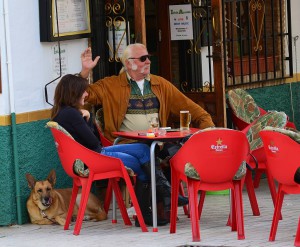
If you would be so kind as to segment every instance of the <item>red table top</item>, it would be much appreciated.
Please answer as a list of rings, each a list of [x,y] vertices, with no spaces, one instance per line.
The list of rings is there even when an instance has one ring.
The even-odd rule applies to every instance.
[[[148,131],[126,131],[114,132],[112,133],[118,137],[127,138],[125,139],[142,140],[162,141],[165,141],[163,142],[178,140],[183,138],[200,130],[201,129],[195,128],[190,128],[190,130],[188,131],[176,131],[170,130],[172,131],[167,131],[165,135],[161,136],[155,135],[157,136],[147,136]]]

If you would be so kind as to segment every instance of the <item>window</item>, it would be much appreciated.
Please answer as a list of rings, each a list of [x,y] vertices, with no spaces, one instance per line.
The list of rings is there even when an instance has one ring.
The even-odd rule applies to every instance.
[[[225,78],[227,87],[240,85],[253,84],[261,85],[267,82],[273,85],[279,83],[278,80],[282,83],[284,78],[292,77],[293,72],[291,50],[291,34],[289,25],[290,13],[290,1],[274,0],[225,0],[223,6],[224,19],[223,22],[223,27],[225,31],[224,44],[224,49],[226,56],[227,75]]]

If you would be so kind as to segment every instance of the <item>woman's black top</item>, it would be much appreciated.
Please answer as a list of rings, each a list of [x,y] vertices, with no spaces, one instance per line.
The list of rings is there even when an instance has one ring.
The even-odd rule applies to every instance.
[[[99,140],[94,133],[92,128],[86,121],[81,114],[80,111],[73,107],[67,106],[61,108],[57,115],[54,117],[53,121],[57,122],[58,124],[68,131],[75,140],[84,146],[92,150],[97,152],[101,152],[102,147],[100,142]]]

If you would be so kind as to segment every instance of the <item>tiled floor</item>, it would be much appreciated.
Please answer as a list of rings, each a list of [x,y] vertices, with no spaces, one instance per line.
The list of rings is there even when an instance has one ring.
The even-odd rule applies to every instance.
[[[29,224],[6,227],[0,227],[0,247],[33,247],[87,246],[91,247],[96,246],[129,246],[133,247],[142,246],[161,246],[165,247],[186,246],[200,246],[204,247],[213,246],[224,246],[231,247],[235,246],[252,247],[261,247],[270,246],[277,247],[294,246],[294,239],[300,213],[300,199],[299,195],[287,195],[285,199],[282,212],[284,220],[280,221],[275,242],[268,242],[273,210],[273,206],[265,179],[262,184],[257,190],[257,194],[261,215],[257,217],[253,216],[249,205],[249,201],[246,193],[244,191],[244,205],[245,227],[246,240],[237,240],[237,236],[236,232],[232,232],[226,224],[229,211],[229,201],[228,196],[220,195],[208,195],[206,199],[200,223],[201,233],[201,242],[192,242],[190,221],[183,213],[182,209],[179,210],[179,221],[177,225],[177,232],[174,234],[169,234],[169,226],[159,227],[158,233],[153,233],[149,226],[149,233],[144,233],[138,228],[134,226],[130,227],[124,226],[122,219],[120,218],[117,224],[112,224],[110,219],[100,222],[84,222],[80,236],[75,236],[72,234],[73,224],[70,231],[64,231],[62,227],[57,225],[45,226],[41,226]]]

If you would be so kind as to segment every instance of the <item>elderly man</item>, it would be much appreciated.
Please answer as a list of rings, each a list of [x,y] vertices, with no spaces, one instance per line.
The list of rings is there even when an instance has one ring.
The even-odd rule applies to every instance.
[[[96,82],[89,86],[87,102],[94,105],[102,105],[105,122],[104,134],[109,140],[113,141],[115,137],[111,133],[115,131],[124,131],[143,130],[149,128],[149,122],[152,117],[158,117],[160,122],[160,126],[166,126],[170,113],[179,116],[180,110],[188,110],[191,114],[193,123],[197,125],[201,129],[214,126],[210,115],[203,109],[179,91],[172,83],[161,77],[150,74],[150,67],[151,63],[147,48],[142,44],[137,43],[126,46],[121,59],[123,67],[119,75],[107,77]],[[156,169],[156,177],[158,198],[163,198],[165,208],[169,211],[170,205],[170,185],[161,170]],[[95,67],[100,58],[99,56],[92,60],[91,48],[87,48],[81,55],[82,67],[80,74],[83,78],[87,78],[91,69]],[[150,204],[145,203],[144,196],[150,194],[149,185],[143,184],[136,187],[137,198],[141,204],[142,210],[149,207]],[[185,204],[189,201],[181,197],[179,200],[180,204]],[[147,172],[150,176],[150,167],[147,167]],[[137,185],[141,182],[137,180]]]

